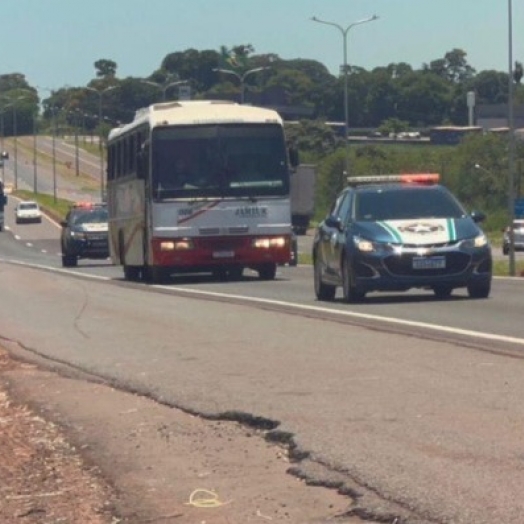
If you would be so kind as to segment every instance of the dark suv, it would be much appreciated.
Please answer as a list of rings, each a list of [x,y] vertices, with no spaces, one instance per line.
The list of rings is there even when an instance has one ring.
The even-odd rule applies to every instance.
[[[61,223],[62,228],[61,237],[62,263],[63,267],[73,267],[77,265],[79,259],[105,259],[109,257],[108,229],[108,216],[106,204],[90,204],[79,204],[72,206],[65,218]]]

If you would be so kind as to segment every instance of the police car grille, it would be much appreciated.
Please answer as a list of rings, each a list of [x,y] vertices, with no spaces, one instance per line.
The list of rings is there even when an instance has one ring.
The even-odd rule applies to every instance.
[[[404,248],[411,249],[417,249],[422,247],[428,249],[433,249],[453,246],[458,244],[457,243],[456,241],[450,241],[448,242],[437,243],[431,244],[402,244],[403,249]]]
[[[108,236],[107,235],[99,234],[90,234],[89,233],[88,238],[90,241],[106,241],[108,240]]]
[[[392,256],[385,259],[384,264],[390,273],[399,276],[440,276],[451,275],[460,273],[466,270],[470,262],[470,258],[467,254],[456,252],[458,253],[446,253],[445,256],[446,261],[445,268],[435,269],[413,269],[413,260],[414,254],[404,254],[400,256]]]

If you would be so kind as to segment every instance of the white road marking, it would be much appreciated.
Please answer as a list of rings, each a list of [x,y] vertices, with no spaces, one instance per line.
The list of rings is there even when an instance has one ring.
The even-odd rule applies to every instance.
[[[350,318],[381,322],[389,324],[424,329],[436,332],[447,333],[485,340],[515,344],[524,347],[524,338],[520,338],[492,333],[487,333],[435,324],[364,313],[337,310],[318,306],[305,305],[277,300],[252,297],[226,293],[199,290],[186,287],[175,287],[160,285],[153,285],[152,287],[177,293],[181,292],[188,295],[219,298],[232,299],[254,304],[265,304],[273,306],[279,306],[298,311],[323,313],[342,318]],[[93,280],[110,281],[111,277],[93,275],[85,273],[18,261],[14,261],[0,258],[0,262],[6,262],[18,265],[80,276]]]

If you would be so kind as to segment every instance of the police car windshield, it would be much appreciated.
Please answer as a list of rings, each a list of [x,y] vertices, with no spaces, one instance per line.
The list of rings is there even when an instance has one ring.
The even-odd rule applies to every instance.
[[[73,224],[77,225],[81,224],[92,223],[104,223],[108,221],[108,214],[107,209],[101,209],[83,210],[79,210],[75,212],[72,218]]]
[[[442,187],[419,187],[407,188],[376,188],[357,193],[355,209],[355,220],[365,221],[397,220],[419,218],[459,218],[465,216],[466,212],[454,197]]]

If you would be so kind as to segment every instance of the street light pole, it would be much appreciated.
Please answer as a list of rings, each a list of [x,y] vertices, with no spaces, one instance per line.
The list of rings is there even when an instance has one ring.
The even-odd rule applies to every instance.
[[[0,145],[1,153],[4,153],[5,149],[4,148],[5,130],[4,123],[4,119],[5,111],[9,108],[11,104],[7,104],[1,108],[0,117]],[[5,161],[6,160],[2,159],[2,173],[1,180],[3,184],[5,181]]]
[[[214,68],[213,71],[220,72],[225,74],[229,74],[235,76],[239,80],[240,84],[240,103],[244,105],[245,93],[245,79],[250,75],[270,68],[266,66],[264,67],[260,67],[252,69],[247,71],[241,75],[236,72],[232,70],[225,69],[219,68]]]
[[[186,80],[182,80],[170,82],[164,85],[152,81],[146,80],[141,80],[142,83],[154,86],[158,88],[162,91],[162,101],[165,102],[166,100],[166,93],[168,89],[169,88],[178,85],[183,85],[188,83],[188,81]]]
[[[33,194],[37,194],[38,190],[37,177],[37,133],[38,129],[37,122],[38,114],[36,111],[33,118],[33,170],[34,168],[33,175]]]
[[[53,176],[53,200],[55,204],[57,201],[57,187],[56,166],[56,136],[57,132],[56,127],[56,107],[52,107],[52,154]]]
[[[14,190],[18,190],[18,174],[17,151],[17,131],[16,100],[13,104],[13,124],[14,146]]]
[[[323,24],[332,26],[341,32],[343,39],[343,60],[344,82],[344,117],[345,157],[345,170],[343,174],[347,177],[349,176],[349,120],[348,97],[348,74],[347,51],[347,36],[349,31],[352,27],[377,20],[379,18],[376,14],[370,17],[350,24],[345,28],[338,24],[333,22],[322,20],[314,16],[310,20]]]
[[[98,117],[99,137],[99,144],[100,166],[100,196],[102,203],[104,200],[104,159],[102,141],[102,104],[103,94],[108,92],[121,86],[117,85],[113,85],[101,90],[96,89],[91,87],[86,87],[86,89],[96,93],[99,97]]]
[[[11,99],[13,111],[13,123],[14,145],[14,189],[17,190],[18,188],[18,174],[17,151],[17,138],[18,134],[17,125],[17,102],[29,98],[23,95],[15,98]],[[29,91],[24,89],[23,91]]]
[[[508,81],[508,113],[509,135],[509,165],[508,188],[508,210],[510,227],[509,232],[509,272],[510,276],[515,276],[515,260],[514,237],[513,222],[515,218],[515,134],[514,111],[513,105],[514,101],[513,59],[512,40],[512,0],[508,0],[508,58],[509,62]]]

